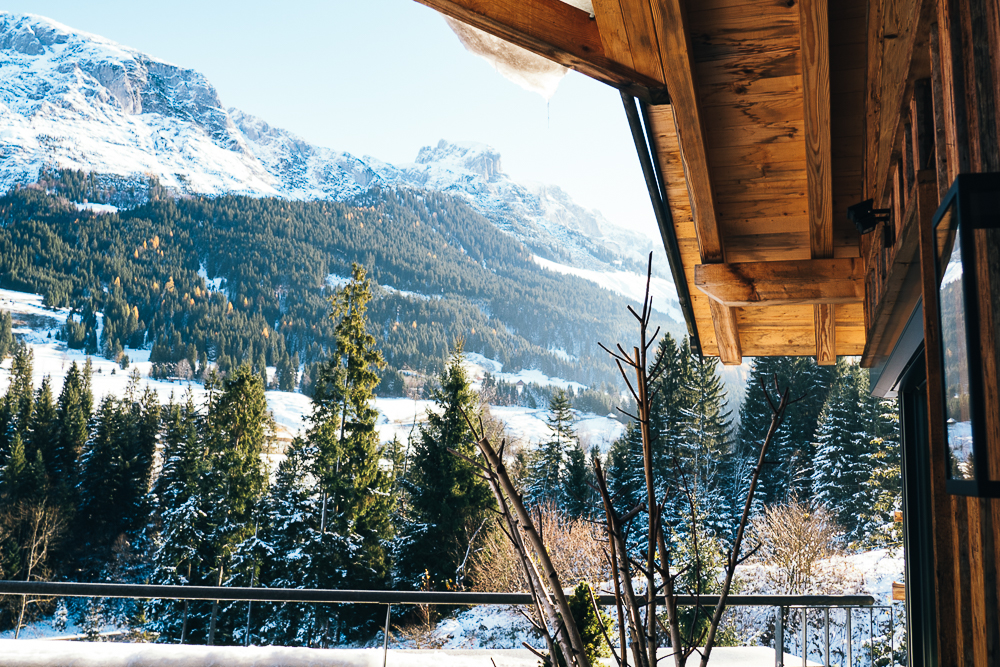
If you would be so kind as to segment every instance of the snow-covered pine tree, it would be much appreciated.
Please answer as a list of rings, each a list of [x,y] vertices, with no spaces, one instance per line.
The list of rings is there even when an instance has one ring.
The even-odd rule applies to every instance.
[[[600,509],[598,505],[598,498],[594,491],[593,458],[599,456],[599,451],[595,445],[588,456],[579,443],[573,443],[568,449],[563,484],[561,509],[563,513],[572,518],[590,517]]]
[[[274,424],[267,405],[263,380],[248,364],[242,364],[223,379],[218,393],[212,388],[202,429],[208,466],[203,476],[204,511],[206,515],[205,539],[199,552],[202,567],[198,577],[201,585],[216,585],[242,573],[234,572],[232,558],[239,545],[253,535],[258,508],[266,490],[267,478],[261,456],[274,431]],[[231,643],[237,625],[241,625],[235,615],[220,612],[216,619],[215,644]],[[210,634],[210,613],[202,613],[190,619],[194,636]]]
[[[14,346],[9,384],[6,393],[0,401],[0,465],[4,464],[11,451],[13,436],[19,434],[22,440],[22,447],[29,430],[34,403],[34,394],[32,374],[33,368],[33,350],[21,341]]]
[[[550,399],[547,426],[550,432],[547,440],[539,444],[537,450],[533,453],[525,485],[525,496],[530,507],[549,503],[562,509],[565,504],[565,483],[567,459],[572,448],[579,448],[573,425],[575,421],[570,401],[565,391],[557,388]]]
[[[718,472],[719,463],[729,449],[729,414],[725,409],[724,387],[718,372],[718,359],[691,355],[689,346],[685,345],[685,350],[689,356],[687,394],[688,404],[684,411],[684,434],[682,441],[685,448],[684,465],[690,486],[698,504],[698,514],[701,522],[711,535],[720,536],[725,535],[732,528],[727,520],[726,503],[720,484]]]
[[[492,493],[474,465],[448,452],[451,448],[471,458],[477,457],[472,435],[464,416],[475,418],[478,412],[477,397],[471,390],[463,364],[462,346],[458,344],[440,380],[440,387],[433,394],[438,410],[428,410],[426,422],[420,426],[420,437],[416,444],[404,486],[409,494],[408,512],[399,542],[398,577],[401,585],[419,588],[426,573],[427,583],[434,589],[446,589],[453,585],[472,536],[488,517],[488,511],[494,504]]]
[[[392,477],[381,465],[381,450],[376,425],[378,413],[374,405],[374,390],[379,381],[378,371],[386,366],[375,338],[368,330],[367,306],[371,298],[371,286],[362,267],[354,263],[350,281],[331,298],[335,328],[335,345],[330,358],[320,367],[313,394],[313,413],[307,439],[316,455],[314,472],[325,502],[325,530],[339,537],[341,550],[338,559],[342,575],[336,586],[360,589],[381,589],[387,586],[390,573],[390,542],[393,536]],[[365,634],[375,627],[377,613],[372,608],[356,605],[341,609],[340,624],[345,634]]]
[[[78,493],[80,505],[73,527],[76,538],[74,542],[85,551],[94,552],[101,547],[109,545],[120,532],[128,501],[123,495],[127,486],[125,478],[126,473],[121,448],[123,438],[122,434],[126,429],[124,413],[116,399],[110,395],[103,398],[95,414],[93,432],[86,445],[81,457]]]
[[[322,500],[313,473],[317,452],[306,440],[299,438],[292,443],[279,467],[274,483],[263,503],[258,534],[245,540],[238,549],[234,559],[242,573],[241,585],[255,585],[273,588],[330,588],[344,585],[342,538],[331,532],[322,530]],[[300,646],[336,644],[340,637],[337,612],[326,605],[284,604],[255,604],[251,610],[250,626],[251,638],[254,643]],[[245,629],[237,628],[239,639],[246,640],[242,635]]]
[[[871,474],[866,482],[866,494],[873,498],[873,504],[862,513],[863,537],[860,542],[861,548],[878,548],[903,544],[902,524],[894,521],[894,512],[902,510],[901,453],[899,422],[899,407],[896,399],[877,399],[876,404],[877,416],[873,422],[872,449],[869,459]]]
[[[788,387],[791,399],[803,398],[788,409],[777,436],[771,446],[760,480],[754,503],[755,513],[764,507],[783,502],[796,495],[802,501],[811,499],[812,464],[814,453],[814,437],[818,416],[835,378],[836,370],[834,366],[818,366],[811,357],[759,357],[754,359],[747,383],[746,397],[740,411],[740,422],[733,455],[740,458],[745,465],[733,465],[729,472],[752,469],[770,423],[771,412],[761,390],[761,380],[769,387],[773,387],[775,375],[779,387]],[[742,511],[745,494],[740,498],[734,498],[733,513]],[[737,481],[728,480],[727,486],[746,487]]]
[[[91,403],[91,395],[80,370],[75,361],[71,366],[64,380],[57,403],[56,436],[51,455],[45,459],[56,500],[65,507],[76,509],[77,504],[77,485],[79,474],[79,460],[87,441],[89,432],[89,421],[93,407]]]
[[[153,541],[154,549],[152,564],[151,583],[167,585],[188,585],[196,582],[201,571],[201,556],[198,551],[204,546],[207,517],[204,509],[205,499],[201,486],[201,479],[208,465],[198,426],[199,418],[191,391],[189,387],[183,404],[174,403],[172,397],[164,412],[163,464],[153,492],[157,502],[157,520],[159,530]],[[155,599],[150,606],[150,630],[158,632],[165,641],[180,641],[182,634],[185,641],[190,641],[189,629],[185,621],[190,611],[190,603]]]
[[[814,501],[826,506],[846,532],[848,541],[856,543],[863,539],[868,527],[862,517],[869,513],[875,501],[875,493],[868,483],[872,476],[873,455],[877,450],[875,439],[880,410],[880,400],[870,395],[868,370],[842,359],[837,367],[838,376],[820,415],[816,433],[816,458],[813,476]]]
[[[625,432],[611,445],[607,457],[607,472],[609,492],[613,503],[619,513],[627,512],[637,505],[644,497],[645,491],[643,473],[641,431],[634,422],[629,422],[626,426]]]

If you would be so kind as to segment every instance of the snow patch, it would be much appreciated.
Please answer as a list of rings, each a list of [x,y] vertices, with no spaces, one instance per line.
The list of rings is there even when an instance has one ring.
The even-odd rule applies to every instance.
[[[324,282],[327,286],[333,289],[341,289],[351,281],[351,277],[346,277],[331,273],[326,276]]]
[[[200,262],[197,274],[203,279],[208,290],[214,292],[222,292],[228,299],[228,290],[222,287],[223,283],[227,281],[223,278],[219,277],[209,279],[206,268],[204,264]]]
[[[398,295],[403,297],[425,301],[435,300],[439,300],[443,298],[442,295],[430,295],[416,292],[397,289],[391,286],[383,285],[381,287],[387,292]]]
[[[561,348],[550,348],[548,351],[553,354],[560,359],[564,361],[571,362],[575,362],[579,359],[577,356],[568,354],[565,349]]]
[[[107,204],[92,203],[92,202],[83,203],[73,202],[73,205],[79,210],[84,211],[82,210],[90,211],[97,214],[112,214],[117,213],[119,209],[115,206]]]
[[[602,271],[579,268],[562,264],[537,256],[533,256],[534,261],[541,267],[557,273],[576,276],[594,283],[605,289],[640,303],[644,297],[646,285],[646,276],[624,270]],[[676,289],[671,280],[653,276],[650,281],[650,291],[653,301],[653,308],[677,321],[683,321],[676,294]]]

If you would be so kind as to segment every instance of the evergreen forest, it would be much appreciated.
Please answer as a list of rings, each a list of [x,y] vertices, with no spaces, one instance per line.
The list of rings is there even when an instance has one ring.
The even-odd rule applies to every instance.
[[[404,372],[433,376],[442,371],[453,340],[463,336],[467,350],[501,362],[507,369],[533,369],[594,387],[617,382],[614,367],[597,346],[597,338],[624,336],[628,322],[616,296],[588,281],[540,269],[527,249],[456,198],[441,193],[373,190],[350,202],[305,202],[234,196],[173,199],[152,181],[141,198],[135,191],[127,200],[145,203],[104,215],[81,209],[72,203],[110,197],[90,174],[48,171],[37,184],[0,196],[0,287],[43,295],[46,306],[72,308],[73,315],[61,335],[70,347],[128,364],[126,348],[150,350],[158,377],[203,378],[210,366],[224,374],[246,362],[257,373],[274,366],[273,387],[311,394],[319,367],[335,344],[335,331],[327,316],[329,295],[349,278],[353,262],[365,266],[374,286],[368,317],[387,364],[379,371],[381,396],[404,396]],[[659,314],[664,329],[680,331],[680,325]]]
[[[462,341],[454,342],[431,393],[434,405],[409,442],[379,440],[374,401],[387,361],[379,332],[377,287],[359,264],[352,265],[348,282],[333,293],[323,325],[330,328],[330,344],[316,364],[309,425],[270,467],[265,461],[274,444],[263,379],[249,361],[205,375],[206,398],[198,404],[189,391],[161,406],[136,373],[123,396],[93,396],[89,364],[71,367],[62,387],[32,383],[32,349],[4,334],[10,327],[0,318],[0,343],[11,356],[11,382],[0,402],[0,573],[5,579],[98,581],[283,588],[482,590],[496,586],[496,570],[469,556],[496,542],[492,495],[474,464],[475,449],[468,419],[481,419],[495,438],[503,437],[503,424],[489,415],[488,387],[473,392],[462,363]],[[898,416],[894,403],[870,397],[867,371],[847,359],[825,368],[804,357],[755,359],[738,416],[728,412],[716,360],[701,358],[667,334],[659,342],[655,356],[667,369],[659,378],[651,420],[656,484],[672,511],[664,518],[681,555],[695,534],[705,546],[728,544],[747,493],[748,473],[770,416],[758,386],[773,380],[808,398],[794,405],[779,432],[754,510],[756,516],[793,501],[835,516],[841,549],[862,550],[900,543],[891,515],[899,506]],[[367,606],[92,600],[79,604],[8,597],[0,601],[0,627],[12,628],[43,616],[73,617],[88,630],[117,622],[163,642],[331,646],[371,641],[384,621],[381,610]],[[597,517],[600,509],[590,482],[595,459],[606,468],[615,504],[623,514],[640,505],[641,474],[639,429],[633,425],[606,451],[584,447],[574,431],[577,413],[565,391],[549,396],[549,436],[540,443],[509,447],[506,461],[529,506],[564,523]],[[715,581],[710,576],[692,585],[709,594]],[[628,542],[640,548],[644,535],[630,534]],[[696,498],[692,514],[679,493]]]

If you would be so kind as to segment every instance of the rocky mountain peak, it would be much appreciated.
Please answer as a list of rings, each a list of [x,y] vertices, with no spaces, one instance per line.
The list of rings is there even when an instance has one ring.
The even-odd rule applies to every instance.
[[[499,152],[485,144],[473,142],[462,142],[450,143],[442,138],[435,147],[426,146],[420,149],[415,160],[416,164],[430,164],[435,163],[461,169],[472,173],[488,181],[502,174],[501,159]]]
[[[147,175],[155,176],[163,186],[186,195],[235,193],[303,199],[349,200],[375,187],[399,187],[442,192],[461,198],[534,252],[556,261],[588,267],[613,264],[621,257],[643,258],[649,242],[621,229],[609,233],[608,223],[599,212],[579,206],[561,188],[520,184],[502,170],[500,152],[483,143],[442,141],[420,149],[414,163],[396,165],[319,146],[244,112],[224,107],[215,88],[201,73],[163,61],[99,36],[78,31],[41,16],[0,13],[0,193],[15,185],[37,182],[42,168],[75,169],[111,177],[119,184],[134,178],[136,183],[145,183]]]

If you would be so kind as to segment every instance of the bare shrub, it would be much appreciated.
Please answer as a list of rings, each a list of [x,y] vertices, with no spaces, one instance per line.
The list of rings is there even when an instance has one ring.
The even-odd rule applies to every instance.
[[[5,579],[28,581],[45,581],[51,576],[50,550],[56,546],[65,532],[67,525],[63,513],[45,500],[37,501],[23,501],[7,509],[0,517],[0,542],[7,552],[6,567],[0,574]],[[54,603],[53,598],[31,598],[27,596],[6,596],[0,606],[6,626],[6,618],[10,619],[15,629],[15,639],[19,634],[27,613],[29,618],[33,616],[31,609],[50,611]]]
[[[610,574],[602,546],[592,524],[583,519],[572,519],[563,515],[551,502],[533,509],[538,530],[544,537],[548,552],[561,581],[566,585],[582,581],[597,583],[610,579]],[[523,592],[528,590],[522,564],[510,540],[497,527],[485,532],[481,549],[471,556],[470,569],[476,574],[471,578],[477,582],[474,591]]]
[[[811,592],[815,582],[818,561],[832,557],[838,553],[838,545],[845,532],[836,522],[832,513],[821,505],[814,505],[794,499],[789,503],[768,508],[751,522],[753,535],[761,545],[756,558],[761,564],[773,566],[765,570],[770,592],[776,594],[805,594]]]

